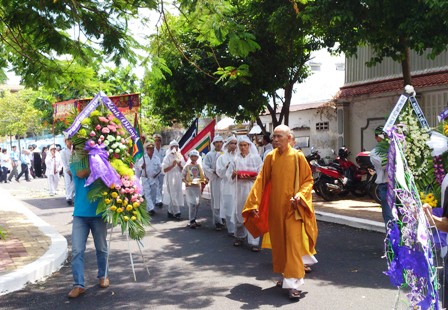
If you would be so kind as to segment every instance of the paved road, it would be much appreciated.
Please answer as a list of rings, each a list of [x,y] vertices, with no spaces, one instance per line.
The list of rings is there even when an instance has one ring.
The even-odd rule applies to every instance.
[[[57,273],[42,283],[28,285],[25,289],[0,297],[0,309],[7,309],[116,309],[270,309],[274,308],[291,309],[392,309],[395,304],[397,290],[390,286],[388,279],[382,272],[386,269],[386,262],[382,257],[384,235],[327,223],[319,222],[319,235],[317,249],[319,262],[307,276],[303,287],[304,297],[297,303],[290,303],[284,290],[274,287],[278,276],[272,273],[270,251],[264,250],[259,253],[252,253],[247,247],[239,248],[232,247],[232,239],[223,231],[218,233],[212,229],[208,201],[204,200],[200,214],[203,226],[196,230],[186,228],[187,221],[179,222],[167,221],[164,208],[153,218],[153,224],[144,240],[144,255],[148,263],[151,276],[146,273],[135,242],[130,243],[136,266],[137,282],[133,279],[126,239],[116,232],[113,236],[110,263],[111,288],[103,290],[99,289],[95,275],[95,260],[92,242],[90,238],[86,258],[87,263],[86,278],[88,290],[84,296],[74,300],[67,299],[66,295],[71,287],[72,280],[69,262]],[[44,190],[46,180],[36,180],[30,183],[1,185],[29,205],[30,209],[53,226],[70,241],[71,223],[71,208],[67,207],[62,196],[47,197]]]

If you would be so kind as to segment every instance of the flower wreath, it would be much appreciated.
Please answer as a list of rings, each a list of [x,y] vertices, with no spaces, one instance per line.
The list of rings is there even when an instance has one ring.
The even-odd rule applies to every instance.
[[[98,201],[96,213],[101,214],[105,221],[115,226],[120,224],[123,235],[126,231],[131,239],[140,240],[145,236],[145,226],[150,225],[150,218],[146,210],[146,203],[142,196],[141,186],[132,169],[132,156],[130,152],[133,142],[121,123],[113,114],[101,105],[91,112],[79,122],[79,129],[72,135],[71,139],[74,149],[71,160],[71,164],[75,170],[84,169],[90,169],[90,174],[86,181],[86,186],[91,185],[87,197],[91,202]],[[75,110],[69,118],[75,120],[79,116]]]

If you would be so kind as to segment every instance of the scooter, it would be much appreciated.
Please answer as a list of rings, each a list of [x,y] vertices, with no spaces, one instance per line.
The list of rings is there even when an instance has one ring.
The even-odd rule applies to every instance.
[[[311,146],[311,150],[310,154],[306,155],[306,157],[308,164],[309,164],[312,171],[312,175],[314,180],[314,184],[313,188],[316,194],[320,196],[320,191],[316,188],[315,184],[317,183],[320,176],[320,172],[316,170],[316,166],[324,165],[325,163],[321,157],[318,150]]]
[[[333,163],[327,166],[322,166],[314,163],[316,170],[321,174],[317,182],[315,182],[315,186],[321,197],[328,201],[335,200],[346,196],[350,193],[357,197],[362,197],[368,193],[368,187],[371,177],[370,173],[364,166],[359,167],[348,159],[350,153],[346,147],[339,148],[338,156]],[[362,152],[356,157],[363,158],[368,157],[368,153]]]

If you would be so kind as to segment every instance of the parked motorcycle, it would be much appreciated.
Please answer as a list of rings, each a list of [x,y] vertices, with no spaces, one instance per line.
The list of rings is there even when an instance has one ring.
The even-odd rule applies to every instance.
[[[316,194],[320,196],[320,194],[318,189],[316,186],[316,182],[317,184],[320,174],[319,170],[318,172],[315,166],[323,165],[325,164],[324,160],[321,157],[318,150],[313,147],[311,147],[311,153],[305,156],[310,167],[312,171],[312,175],[314,180],[314,184],[313,188]]]
[[[324,166],[314,163],[316,169],[320,174],[319,178],[315,184],[317,191],[322,198],[329,201],[344,197],[350,193],[357,197],[361,197],[367,194],[372,183],[372,175],[368,169],[370,166],[363,163],[370,162],[369,152],[362,152],[358,154],[357,161],[361,164],[358,166],[347,158],[351,154],[346,147],[341,147],[338,152],[338,156],[331,165]]]

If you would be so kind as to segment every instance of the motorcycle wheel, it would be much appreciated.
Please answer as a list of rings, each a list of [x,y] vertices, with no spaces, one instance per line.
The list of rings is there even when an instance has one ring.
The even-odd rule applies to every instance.
[[[319,194],[324,200],[329,201],[336,200],[338,197],[338,195],[330,191],[326,185],[329,181],[325,179],[320,179],[316,186],[318,189]]]
[[[369,194],[377,203],[381,203],[381,201],[378,194],[378,184],[374,183],[370,186],[369,190]]]
[[[321,194],[320,193],[318,183],[319,185],[320,180],[319,175],[318,177],[314,179],[313,189],[316,194],[317,195],[321,197]]]
[[[351,192],[353,196],[358,197],[362,197],[366,195],[367,194],[365,189],[352,189]]]

